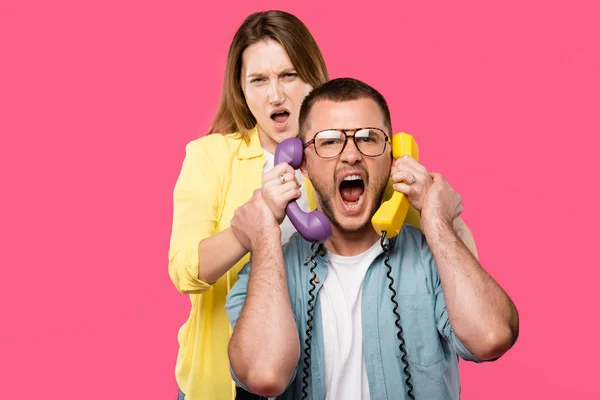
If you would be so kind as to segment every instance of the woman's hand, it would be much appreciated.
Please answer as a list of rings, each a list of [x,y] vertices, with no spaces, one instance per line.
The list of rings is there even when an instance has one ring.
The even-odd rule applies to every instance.
[[[287,204],[291,201],[297,199],[301,196],[300,188],[301,184],[297,181],[295,171],[288,163],[280,163],[273,168],[263,176],[262,191],[262,196],[274,215],[278,223],[281,224],[286,216],[285,212]]]

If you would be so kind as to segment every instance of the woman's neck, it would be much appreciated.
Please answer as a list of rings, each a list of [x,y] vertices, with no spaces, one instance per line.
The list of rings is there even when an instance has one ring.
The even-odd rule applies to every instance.
[[[259,126],[258,128],[258,133],[260,142],[263,149],[272,154],[274,154],[277,146],[277,144],[273,139],[263,132],[261,128]]]

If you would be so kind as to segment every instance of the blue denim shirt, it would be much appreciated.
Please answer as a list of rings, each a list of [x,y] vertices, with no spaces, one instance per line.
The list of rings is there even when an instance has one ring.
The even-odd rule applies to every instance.
[[[452,330],[436,265],[426,239],[419,230],[409,225],[405,225],[400,233],[389,242],[394,245],[391,251],[390,262],[402,328],[415,399],[460,399],[459,357],[476,362],[483,362],[467,350]],[[391,400],[408,399],[397,331],[386,268],[382,251],[369,267],[364,279],[362,297],[362,326],[364,354],[371,400]],[[297,324],[301,347],[301,355],[293,377],[287,389],[278,399],[301,399],[308,306],[311,275],[307,259],[311,254],[311,244],[295,233],[283,248],[292,310]],[[315,259],[318,263],[314,306],[309,383],[308,389],[309,399],[320,400],[325,399],[324,374],[323,323],[318,292],[326,278],[328,261],[327,251],[323,250]],[[227,298],[226,308],[230,322],[234,328],[243,307],[246,296],[251,262],[239,272],[239,278]],[[248,389],[235,375],[232,370],[232,378],[243,388]],[[257,336],[255,346],[269,346]]]

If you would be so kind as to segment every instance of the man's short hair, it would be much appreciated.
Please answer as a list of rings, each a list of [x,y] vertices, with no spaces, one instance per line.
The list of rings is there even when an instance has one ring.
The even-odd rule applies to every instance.
[[[308,125],[308,117],[312,108],[316,102],[323,100],[327,100],[335,102],[343,102],[362,99],[370,99],[376,102],[380,108],[384,118],[384,122],[391,135],[391,118],[389,109],[385,98],[375,89],[362,81],[352,78],[337,78],[327,82],[311,91],[304,100],[301,106],[299,116],[299,138],[304,139]]]

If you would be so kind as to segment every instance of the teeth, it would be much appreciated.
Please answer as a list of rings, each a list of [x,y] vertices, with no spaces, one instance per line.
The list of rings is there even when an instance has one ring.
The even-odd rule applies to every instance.
[[[353,210],[359,207],[359,206],[362,202],[364,195],[364,194],[359,197],[359,198],[356,202],[349,204],[350,203],[345,203],[347,208],[351,210]]]
[[[342,180],[346,181],[361,180],[362,180],[360,176],[358,175],[351,175],[346,177]]]

